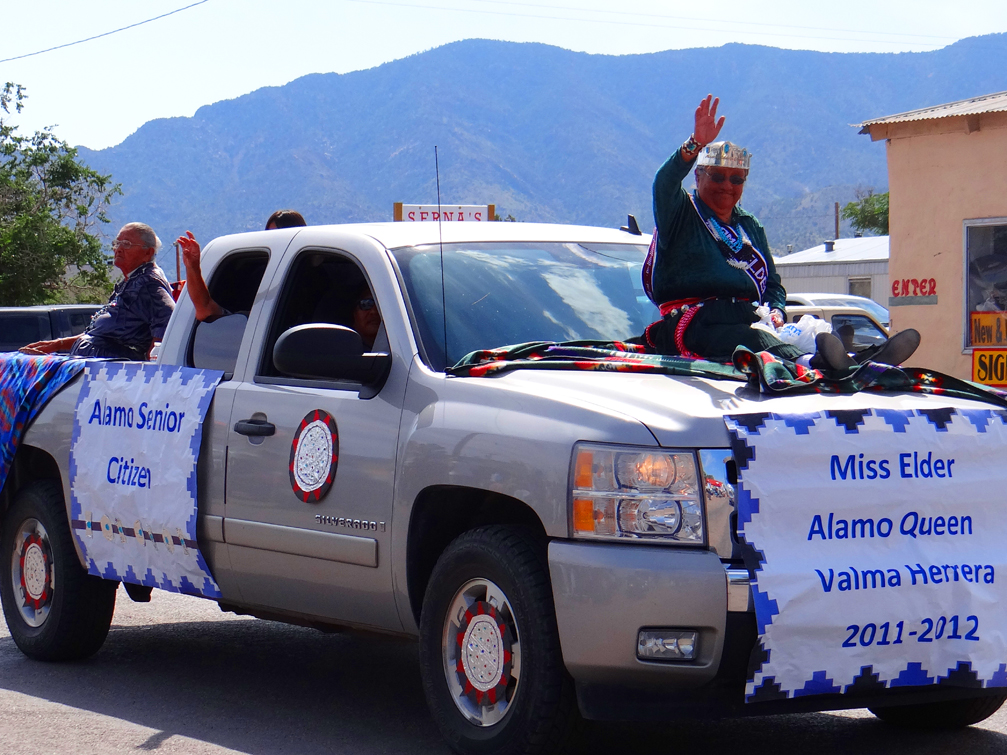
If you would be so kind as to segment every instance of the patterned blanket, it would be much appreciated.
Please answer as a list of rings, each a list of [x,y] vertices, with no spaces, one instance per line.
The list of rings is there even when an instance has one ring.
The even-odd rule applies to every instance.
[[[765,352],[755,353],[741,346],[734,352],[732,364],[650,353],[643,345],[621,342],[572,341],[563,343],[533,342],[470,353],[446,372],[455,376],[486,377],[517,369],[591,370],[662,374],[742,381],[765,395],[781,395],[802,392],[835,393],[853,393],[866,390],[916,392],[970,399],[1007,407],[1007,392],[958,379],[935,371],[916,368],[897,368],[870,362],[852,367],[847,371],[826,373],[807,368]]]
[[[85,364],[84,360],[57,356],[30,356],[5,352],[0,354],[0,489],[2,489],[24,431],[50,398],[70,380],[78,374]]]

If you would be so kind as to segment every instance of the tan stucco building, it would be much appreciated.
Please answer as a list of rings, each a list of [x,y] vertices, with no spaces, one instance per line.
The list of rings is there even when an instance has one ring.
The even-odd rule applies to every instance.
[[[886,140],[890,198],[889,302],[893,331],[911,327],[920,330],[922,343],[909,365],[931,367],[957,377],[1002,385],[1007,382],[1007,117],[1007,91],[867,121],[861,127],[875,141]],[[978,374],[973,375],[974,357]]]

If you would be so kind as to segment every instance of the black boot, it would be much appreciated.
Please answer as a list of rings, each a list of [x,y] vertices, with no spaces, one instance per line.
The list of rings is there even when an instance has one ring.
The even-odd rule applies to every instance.
[[[910,328],[898,332],[879,348],[866,350],[857,356],[857,362],[862,363],[869,361],[892,366],[897,366],[909,359],[919,346],[921,337],[917,330]]]
[[[819,333],[816,337],[816,353],[812,357],[809,363],[814,369],[845,370],[858,364],[847,354],[842,341],[836,336],[830,333]]]

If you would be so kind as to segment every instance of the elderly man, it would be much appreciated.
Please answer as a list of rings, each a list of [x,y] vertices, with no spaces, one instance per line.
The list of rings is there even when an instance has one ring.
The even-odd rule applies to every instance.
[[[657,228],[644,268],[644,287],[649,297],[659,306],[663,319],[648,328],[643,340],[660,353],[727,360],[739,345],[822,369],[842,369],[855,364],[838,338],[830,334],[819,334],[817,354],[812,356],[751,325],[759,320],[754,308],[761,303],[770,307],[773,324],[779,328],[785,321],[785,291],[774,265],[765,231],[755,216],[738,207],[749,172],[751,153],[728,142],[715,142],[726,118],[717,118],[718,99],[709,96],[696,108],[694,133],[657,173],[654,184],[654,212]],[[897,365],[912,354],[919,342],[919,333],[909,330],[900,332],[872,357],[874,361]],[[695,164],[696,188],[690,195],[681,184]]]
[[[174,307],[170,286],[163,272],[153,260],[161,243],[151,227],[142,223],[128,223],[121,229],[112,245],[115,266],[123,273],[124,279],[116,284],[107,304],[95,314],[86,330],[78,336],[33,343],[21,349],[22,353],[43,354],[69,350],[71,356],[145,360],[154,342],[162,338]]]

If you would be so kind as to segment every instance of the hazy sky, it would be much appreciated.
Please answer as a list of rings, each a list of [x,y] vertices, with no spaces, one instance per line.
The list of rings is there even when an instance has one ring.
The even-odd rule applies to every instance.
[[[191,116],[198,107],[317,72],[346,72],[368,68],[457,40],[475,38],[541,42],[584,52],[619,55],[678,48],[718,46],[730,42],[841,52],[863,51],[894,52],[934,50],[964,37],[1007,31],[1007,3],[1002,0],[846,0],[836,5],[805,0],[724,0],[718,3],[679,2],[675,0],[514,0],[207,0],[197,6],[135,28],[37,56],[0,63],[0,80],[25,84],[30,98],[22,115],[11,119],[24,131],[55,124],[58,137],[97,149],[117,144],[153,117]],[[197,0],[30,0],[3,0],[5,20],[17,19],[16,31],[7,30],[0,45],[0,61],[104,33],[188,6]],[[466,85],[486,85],[475,70]]]

